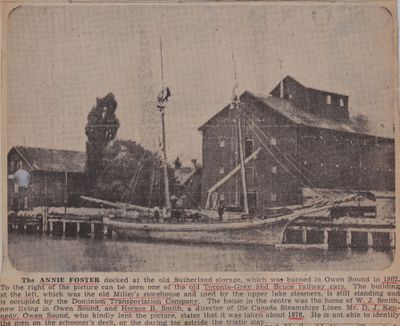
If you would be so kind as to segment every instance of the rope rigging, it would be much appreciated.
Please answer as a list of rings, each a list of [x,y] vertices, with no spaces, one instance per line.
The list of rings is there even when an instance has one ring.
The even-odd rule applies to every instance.
[[[286,154],[282,152],[282,150],[275,144],[274,147],[286,160],[288,162],[293,166],[298,173],[304,180],[302,180],[298,177],[294,175],[280,159],[273,152],[266,144],[261,138],[257,132],[261,133],[268,141],[271,141],[271,137],[268,137],[264,132],[246,113],[242,111],[242,112],[249,121],[251,121],[250,127],[262,145],[270,154],[282,167],[285,171],[291,175],[294,179],[304,186],[311,189],[320,195],[324,195],[313,188],[316,188],[310,180],[304,174],[293,161],[288,158]]]
[[[285,165],[282,161],[277,158],[276,156],[269,148],[261,138],[256,132],[252,126],[251,127],[251,128],[254,132],[255,136],[257,137],[261,144],[269,153],[281,166],[285,171],[289,174],[297,181],[304,186],[308,188],[311,186],[309,185],[308,185],[300,179],[293,174]],[[322,195],[323,194],[319,192],[313,189],[311,189],[320,195]]]
[[[323,166],[323,163],[319,160],[311,153],[304,148],[302,148],[302,151],[309,155],[308,156],[307,160],[308,159],[317,163],[319,164],[317,165]],[[253,109],[256,110],[256,108],[252,105],[250,103],[246,103],[246,105],[247,105]],[[260,129],[264,133],[270,137],[272,138],[273,137],[269,135],[267,131]],[[273,126],[282,126],[281,124],[277,124]],[[260,127],[259,123],[258,125],[257,123],[257,127]],[[285,154],[284,155],[289,157],[289,155]],[[288,126],[293,126],[291,125],[285,125]],[[251,118],[247,116],[250,120]],[[265,126],[269,126],[271,125],[267,125]],[[251,122],[255,123],[254,121]]]

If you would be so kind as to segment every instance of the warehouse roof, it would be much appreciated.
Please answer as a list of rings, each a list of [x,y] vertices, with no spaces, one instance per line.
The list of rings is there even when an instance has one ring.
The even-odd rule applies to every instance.
[[[250,105],[263,105],[282,115],[294,123],[316,128],[320,128],[353,133],[362,134],[386,138],[393,138],[386,133],[372,132],[365,127],[352,120],[339,121],[325,118],[311,113],[304,110],[295,105],[295,103],[287,99],[270,96],[265,96],[253,93],[249,91],[244,91],[240,97],[240,102]],[[229,110],[229,105],[217,113],[201,126],[197,129],[202,130],[218,116]]]

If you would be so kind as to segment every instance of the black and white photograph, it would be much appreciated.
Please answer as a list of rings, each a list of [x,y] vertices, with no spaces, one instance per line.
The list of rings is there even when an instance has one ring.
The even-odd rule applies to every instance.
[[[300,271],[376,271],[388,268],[395,258],[395,148],[397,81],[396,18],[384,7],[373,4],[251,2],[247,3],[222,3],[78,5],[22,5],[11,11],[7,24],[6,71],[7,110],[6,115],[8,260],[15,269],[26,272],[233,272]]]

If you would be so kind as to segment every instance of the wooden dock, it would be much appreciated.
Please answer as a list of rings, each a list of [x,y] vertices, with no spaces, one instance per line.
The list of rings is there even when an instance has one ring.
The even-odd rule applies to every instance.
[[[360,248],[395,248],[395,219],[367,218],[353,218],[345,217],[332,219],[322,218],[307,218],[301,217],[282,225],[281,236],[272,241],[276,247],[291,248],[339,248],[343,247]],[[108,237],[115,238],[116,233],[110,220],[109,216],[126,216],[126,212],[117,210],[90,208],[51,208],[43,207],[28,211],[21,211],[16,214],[11,212],[8,217],[8,227],[10,232],[47,234],[60,236],[100,238]],[[215,225],[211,224],[202,227],[209,227],[211,231]],[[175,227],[175,225],[165,224],[164,227]],[[138,228],[144,225],[138,221]],[[187,227],[192,226],[189,222]]]
[[[8,223],[9,231],[13,231],[23,233],[46,233],[51,235],[68,236],[73,236],[78,237],[83,236],[95,238],[110,236],[107,224],[103,223],[103,214],[93,214],[79,215],[71,213],[64,209],[65,213],[61,213],[60,210],[52,210],[48,208],[44,208],[40,211],[36,210],[36,211],[19,212],[18,214],[9,214]]]
[[[337,248],[343,247],[360,248],[395,248],[395,226],[394,219],[362,218],[356,218],[342,217],[331,220],[310,220],[304,219],[296,221],[287,226],[280,247],[294,247],[298,248],[302,247]]]

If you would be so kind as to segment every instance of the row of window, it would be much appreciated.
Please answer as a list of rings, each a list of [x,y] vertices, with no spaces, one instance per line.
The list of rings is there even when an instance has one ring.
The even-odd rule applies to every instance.
[[[276,174],[278,170],[277,166],[271,166],[271,173]],[[222,175],[226,174],[225,173],[225,169],[224,167],[220,167],[219,169],[219,173]]]
[[[11,171],[18,170],[23,168],[23,164],[22,160],[17,161],[11,160],[10,163],[10,169]]]
[[[353,144],[361,143],[365,146],[367,146],[370,142],[364,139],[365,140],[358,140],[342,138],[340,140],[338,137],[334,137],[334,139],[336,143],[343,142],[349,142],[349,144]],[[245,142],[245,150],[246,154],[245,155],[246,157],[250,155],[253,151],[253,143],[254,143],[252,139],[246,139]],[[319,138],[319,139],[323,140],[325,136],[319,135],[321,136],[303,135],[302,138],[307,139],[315,140]],[[224,148],[226,145],[226,140],[221,137],[218,138],[219,147]],[[270,144],[274,146],[277,146],[277,139],[271,136],[270,140]],[[375,146],[379,147],[380,143],[375,140],[372,141],[375,143]],[[389,143],[387,143],[389,148],[391,149],[392,145],[389,141]]]
[[[332,104],[332,100],[331,95],[327,95],[326,100],[327,104]],[[344,107],[344,101],[341,97],[339,100],[339,105],[342,107]]]
[[[342,142],[343,143],[347,142],[350,144],[361,144],[361,143],[365,146],[366,146],[373,143],[379,148],[380,144],[377,140],[378,139],[369,140],[363,139],[365,140],[359,139],[354,139],[342,138],[333,136],[327,136],[326,140],[327,139],[332,141],[333,138],[336,143]],[[316,136],[312,135],[302,135],[301,138],[306,139],[317,140],[318,138],[322,140],[325,139],[323,135]],[[392,145],[389,141],[387,146],[391,147]]]
[[[330,105],[332,104],[332,96],[328,94],[327,96],[326,94],[326,103]],[[344,100],[343,98],[339,98],[339,103],[340,107],[344,107]],[[288,94],[289,99],[292,99],[293,98],[292,94]]]
[[[308,166],[308,162],[306,161],[303,162],[304,166]],[[340,164],[335,164],[335,167],[338,168],[340,167]],[[367,170],[367,167],[363,165],[364,166],[360,166],[365,170]],[[381,171],[380,168],[376,168],[376,171],[379,172]],[[392,169],[390,168],[387,169],[388,172],[392,172]],[[324,167],[324,165],[321,161],[320,166],[323,167]],[[351,170],[352,169],[354,168],[353,165],[350,165]],[[345,167],[346,167],[346,165],[342,165]],[[371,170],[372,170],[372,168],[368,168]]]
[[[253,139],[246,139],[245,142],[245,155],[246,157],[251,155],[253,152],[253,146],[254,142]],[[219,146],[220,147],[222,148],[226,146],[226,141],[221,136],[218,140]],[[277,142],[276,138],[271,137],[270,140],[270,144],[274,146],[278,145],[277,144]]]
[[[275,166],[271,166],[271,172],[272,174],[276,174],[278,171],[278,167],[274,165]],[[219,173],[222,175],[226,174],[225,173],[225,169],[224,167],[220,167],[219,169]],[[308,162],[306,161],[303,162],[304,166],[308,166]],[[335,168],[340,168],[340,166],[339,164],[335,164]],[[379,168],[374,169],[378,172],[381,172],[381,169]],[[387,172],[392,172],[392,169],[388,167]],[[367,170],[367,167],[365,166],[361,167],[365,170]],[[319,164],[321,165],[319,166],[324,167],[324,164],[322,163]],[[352,169],[354,168],[352,164],[350,167],[350,169]],[[384,171],[383,168],[382,171]]]

